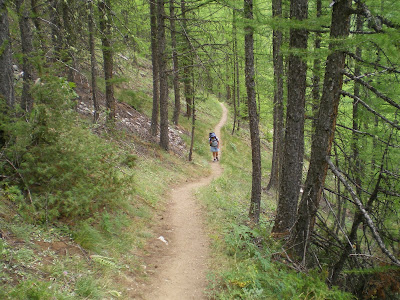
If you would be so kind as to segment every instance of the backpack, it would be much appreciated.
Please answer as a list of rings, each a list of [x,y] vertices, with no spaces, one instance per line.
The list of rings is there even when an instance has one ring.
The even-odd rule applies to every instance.
[[[215,133],[211,132],[209,135],[210,145],[212,147],[217,147],[218,145],[218,141],[216,136]]]

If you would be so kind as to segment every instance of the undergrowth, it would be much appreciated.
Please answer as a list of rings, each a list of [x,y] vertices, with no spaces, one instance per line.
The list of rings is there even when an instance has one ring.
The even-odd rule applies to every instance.
[[[326,271],[312,270],[307,274],[294,271],[281,260],[273,259],[277,254],[281,253],[281,245],[269,236],[273,223],[273,213],[276,208],[276,200],[274,194],[263,192],[262,198],[260,222],[258,226],[248,224],[248,211],[250,203],[251,187],[251,156],[248,130],[242,128],[232,136],[229,122],[223,129],[222,141],[224,142],[221,163],[224,169],[223,175],[206,188],[199,192],[199,197],[207,208],[212,251],[212,269],[209,274],[209,283],[208,296],[213,299],[352,299],[352,296],[335,289],[329,289],[325,283]],[[269,167],[266,162],[270,161],[268,148],[262,148],[263,174],[268,174]],[[263,186],[267,185],[266,179],[263,179]]]
[[[107,130],[78,115],[75,110],[77,96],[74,92],[74,85],[61,78],[51,75],[41,78],[41,83],[34,87],[35,108],[28,116],[17,110],[12,118],[1,120],[1,130],[5,135],[7,143],[2,147],[0,161],[1,176],[0,193],[0,299],[104,299],[129,298],[132,281],[143,275],[142,261],[138,254],[148,238],[152,236],[151,228],[155,222],[154,215],[165,206],[165,195],[168,188],[188,179],[203,175],[208,169],[209,151],[205,141],[209,131],[219,120],[220,108],[215,99],[206,102],[198,98],[194,160],[191,164],[187,162],[188,153],[178,155],[164,152],[158,146],[126,133]],[[182,116],[180,129],[187,133],[182,136],[188,145],[190,141],[191,120]],[[141,93],[140,98],[148,101],[138,108],[149,114],[151,98]],[[120,91],[121,100],[138,101],[132,93]],[[146,148],[146,152],[136,152],[137,147]]]

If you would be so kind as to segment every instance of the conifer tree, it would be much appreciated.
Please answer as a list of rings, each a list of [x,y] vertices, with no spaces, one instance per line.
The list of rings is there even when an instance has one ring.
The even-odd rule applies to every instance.
[[[0,0],[0,65],[0,98],[4,99],[6,105],[11,109],[14,105],[15,100],[14,93],[14,78],[13,73],[12,62],[11,39],[9,29],[8,15],[7,11],[6,0]]]

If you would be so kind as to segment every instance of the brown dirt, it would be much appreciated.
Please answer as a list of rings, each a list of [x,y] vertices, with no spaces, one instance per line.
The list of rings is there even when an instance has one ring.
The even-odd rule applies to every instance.
[[[205,217],[199,204],[194,194],[198,188],[208,185],[214,179],[221,175],[222,169],[219,163],[211,163],[212,175],[193,182],[188,182],[172,190],[169,197],[167,208],[160,221],[156,237],[150,241],[147,248],[149,252],[145,267],[150,277],[149,282],[140,288],[140,292],[136,291],[134,299],[157,300],[161,299],[165,300],[206,299],[205,291],[207,284],[206,274],[208,269],[209,255],[209,241],[205,229]],[[220,129],[226,123],[227,113],[225,106],[221,104],[223,111],[223,115],[214,132],[220,137]]]

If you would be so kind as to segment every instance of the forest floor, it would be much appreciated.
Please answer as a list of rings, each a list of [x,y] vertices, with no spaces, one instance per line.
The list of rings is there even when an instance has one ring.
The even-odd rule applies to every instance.
[[[204,292],[207,285],[206,277],[209,259],[209,243],[206,232],[205,217],[201,205],[196,201],[195,192],[198,188],[206,186],[214,179],[222,174],[222,166],[218,163],[211,163],[212,171],[211,175],[192,182],[188,182],[172,189],[169,195],[167,208],[159,217],[159,221],[154,231],[157,236],[150,240],[146,248],[148,254],[145,260],[146,273],[149,274],[149,280],[131,295],[136,299],[144,299],[148,300],[159,299],[206,299]],[[214,132],[220,137],[220,130],[227,120],[227,110],[222,103],[223,115]]]

